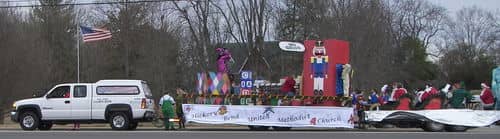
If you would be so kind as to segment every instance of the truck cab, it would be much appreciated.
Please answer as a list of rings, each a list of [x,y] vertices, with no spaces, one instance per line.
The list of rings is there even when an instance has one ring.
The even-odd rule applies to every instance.
[[[135,129],[139,121],[150,121],[154,113],[154,101],[150,90],[146,82],[139,80],[102,80],[95,83],[70,83],[60,84],[55,86],[47,92],[43,97],[27,99],[16,101],[13,105],[13,110],[11,113],[11,119],[16,122],[19,122],[22,129],[27,130],[33,130],[37,129],[44,130],[49,130],[53,124],[80,123],[104,123],[109,122],[111,127],[116,130]]]

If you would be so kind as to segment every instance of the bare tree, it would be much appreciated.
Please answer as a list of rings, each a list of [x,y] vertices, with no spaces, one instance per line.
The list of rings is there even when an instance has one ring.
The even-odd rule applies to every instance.
[[[423,41],[423,46],[427,49],[432,38],[436,36],[439,31],[443,30],[444,21],[447,19],[446,10],[444,7],[438,6],[424,0],[401,0],[397,1],[388,1],[392,18],[392,25],[394,28],[395,34],[395,39],[401,40],[403,37],[418,38]]]
[[[263,77],[271,77],[271,71],[270,65],[266,58],[263,55],[265,40],[269,30],[272,10],[270,1],[264,0],[242,0],[238,1],[232,0],[228,0],[223,4],[213,4],[221,14],[226,24],[226,32],[230,34],[231,38],[230,41],[237,43],[241,47],[246,48],[248,53],[247,57],[241,68],[251,69],[257,72],[257,74]]]
[[[457,12],[455,18],[448,21],[443,39],[446,39],[446,43],[442,46],[440,46],[440,50],[443,51],[443,56],[440,60],[441,67],[447,78],[448,79],[454,81],[464,81],[468,84],[472,84],[471,88],[478,88],[477,84],[491,79],[491,70],[494,66],[496,57],[495,50],[499,46],[500,36],[498,25],[498,19],[491,12],[480,9],[476,6],[464,8]]]
[[[215,49],[210,49],[214,47],[213,43],[217,43],[212,40],[214,28],[216,29],[217,25],[211,24],[213,22],[219,22],[211,18],[216,16],[213,12],[213,7],[209,1],[193,1],[178,3],[180,2],[172,1],[175,8],[179,15],[179,19],[188,26],[184,26],[188,29],[191,43],[186,44],[193,47],[191,50],[194,60],[194,64],[199,71],[207,70],[214,62],[209,60],[213,59],[212,52]]]
[[[450,20],[447,25],[447,33],[454,43],[462,43],[475,46],[479,49],[479,52],[484,52],[488,50],[497,44],[500,40],[500,35],[498,21],[498,17],[495,17],[493,13],[488,11],[482,10],[476,6],[475,6],[462,9],[456,13],[455,20]]]

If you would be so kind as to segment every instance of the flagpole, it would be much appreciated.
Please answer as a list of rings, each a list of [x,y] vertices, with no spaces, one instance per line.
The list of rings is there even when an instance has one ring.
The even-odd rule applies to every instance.
[[[77,35],[76,34],[77,38],[77,45],[76,43],[77,47],[77,83],[80,83],[80,49],[79,51],[80,47],[80,43],[79,45],[80,36],[79,36],[80,34],[79,27],[80,29],[79,25],[79,21],[78,16],[79,12],[77,9],[76,18],[75,16],[76,22],[76,29],[77,27],[76,31]]]

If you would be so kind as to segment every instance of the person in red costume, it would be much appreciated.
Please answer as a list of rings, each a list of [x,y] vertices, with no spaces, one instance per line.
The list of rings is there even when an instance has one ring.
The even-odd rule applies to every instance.
[[[425,89],[423,94],[421,98],[421,102],[425,102],[430,96],[438,94],[438,90],[434,87],[433,88],[432,84],[428,83],[427,85],[426,83],[426,89]]]
[[[489,86],[485,83],[481,83],[481,86],[482,90],[480,96],[481,102],[484,110],[492,110],[493,108],[494,103],[494,99],[493,94]]]
[[[401,83],[397,83],[397,90],[396,88],[392,94],[392,97],[391,97],[393,101],[398,101],[400,97],[407,93],[407,90],[404,88],[403,87]]]
[[[283,84],[280,90],[284,96],[285,95],[286,95],[290,97],[293,96],[295,96],[295,89],[294,87],[296,83],[292,76],[287,76],[284,83]]]

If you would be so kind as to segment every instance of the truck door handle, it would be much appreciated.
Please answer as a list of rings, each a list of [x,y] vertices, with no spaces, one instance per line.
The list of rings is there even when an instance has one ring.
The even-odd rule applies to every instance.
[[[63,102],[66,104],[69,104],[71,102],[68,100]]]

